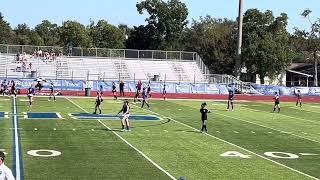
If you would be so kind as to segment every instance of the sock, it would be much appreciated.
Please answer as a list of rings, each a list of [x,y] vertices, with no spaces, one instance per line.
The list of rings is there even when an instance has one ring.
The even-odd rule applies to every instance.
[[[124,125],[122,123],[122,129],[124,129]]]
[[[278,108],[278,112],[280,112],[280,108]]]
[[[129,126],[126,126],[127,130],[129,130]]]
[[[201,131],[205,130],[204,129],[204,125],[202,125]]]
[[[204,128],[207,133],[207,128],[205,124],[204,127]]]

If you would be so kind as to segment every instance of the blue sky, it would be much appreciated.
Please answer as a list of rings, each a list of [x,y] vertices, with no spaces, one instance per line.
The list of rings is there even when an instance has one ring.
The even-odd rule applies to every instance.
[[[91,19],[95,21],[101,19],[106,19],[109,23],[117,25],[121,23],[127,24],[130,26],[145,24],[146,15],[140,15],[136,10],[135,4],[136,4],[138,0],[92,0],[88,1],[74,0],[56,0],[52,1],[46,0],[0,0],[0,10],[5,18],[11,25],[13,27],[20,23],[25,23],[32,27],[41,22],[42,20],[47,19],[60,25],[62,21],[69,20],[76,20],[84,24],[88,25]],[[251,8],[257,8],[262,11],[269,9],[273,11],[275,16],[277,16],[284,11],[289,17],[288,31],[292,32],[293,27],[297,27],[301,29],[306,29],[310,26],[308,22],[300,16],[301,12],[308,7],[311,11],[312,9],[311,19],[315,20],[320,17],[320,0],[244,0],[244,10]],[[181,0],[186,3],[189,10],[188,20],[197,19],[201,16],[209,15],[216,17],[235,19],[237,15],[238,7],[238,0]]]

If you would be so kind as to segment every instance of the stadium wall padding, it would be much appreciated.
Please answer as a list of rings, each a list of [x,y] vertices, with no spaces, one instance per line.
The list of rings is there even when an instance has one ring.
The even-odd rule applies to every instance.
[[[197,83],[178,83],[166,82],[166,92],[176,94],[174,93],[181,94],[227,94],[230,89],[226,84],[219,84]],[[88,81],[88,82],[81,80],[47,80],[47,82],[43,82],[44,89],[48,89],[51,82],[53,82],[56,90],[61,91],[84,91],[85,87],[90,87],[92,91],[98,91],[102,85],[103,91],[111,91],[112,87],[112,81]],[[280,95],[290,96],[294,96],[298,89],[305,96],[320,96],[320,87],[289,87],[270,85],[263,85],[253,84],[250,88],[250,94],[259,95],[273,95],[275,91],[280,93]],[[18,89],[26,89],[31,86],[37,83],[35,79],[18,79],[8,78],[5,80],[14,80]],[[164,83],[160,82],[151,82],[150,84],[152,92],[157,93],[162,93]],[[136,82],[134,81],[124,81],[125,85],[124,89],[126,93],[127,92],[135,92]],[[114,81],[116,85],[118,92],[119,90],[119,82]],[[148,82],[143,82],[143,85],[146,86]],[[6,78],[0,78],[1,82]],[[232,90],[235,91],[235,87],[231,87]]]

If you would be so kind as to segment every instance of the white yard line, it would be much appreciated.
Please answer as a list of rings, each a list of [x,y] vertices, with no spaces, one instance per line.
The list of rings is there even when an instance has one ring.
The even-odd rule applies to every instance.
[[[17,117],[17,113],[16,98],[17,97],[13,96],[13,111],[14,129],[14,133],[15,153],[16,170],[16,180],[20,180],[21,178],[20,165],[20,161],[19,142],[18,130]]]
[[[238,148],[255,155],[259,157],[274,163],[278,165],[293,171],[300,174],[316,180],[320,180],[319,179],[308,174],[304,173],[300,171],[285,165],[278,162],[270,159],[244,148],[232,143],[207,133],[203,133],[206,135],[223,142]],[[199,130],[195,128],[181,122],[173,119],[171,118],[160,114],[149,110],[149,112],[151,112],[157,115],[162,116],[171,120],[177,123],[190,128],[196,131],[200,131]]]
[[[172,179],[175,180],[177,179],[169,173],[151,159],[141,151],[130,143],[117,133],[116,132],[111,130],[111,128],[110,128],[100,120],[98,119],[96,120],[110,131],[113,133],[128,145],[136,151],[151,163],[156,167],[163,172]],[[70,99],[66,97],[66,99],[79,108],[85,112],[89,113],[88,112],[88,111],[81,107],[81,106],[74,102]]]

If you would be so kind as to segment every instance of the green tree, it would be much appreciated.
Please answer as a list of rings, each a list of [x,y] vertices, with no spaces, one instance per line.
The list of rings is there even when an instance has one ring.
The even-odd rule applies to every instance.
[[[236,22],[226,19],[216,19],[207,15],[206,17],[200,17],[200,20],[198,21],[193,20],[191,27],[187,28],[183,34],[183,39],[180,43],[184,45],[183,49],[189,51],[193,51],[198,52],[211,72],[211,73],[222,74],[231,74],[233,70],[234,64],[235,53],[236,43],[236,31],[235,33]]]
[[[150,33],[151,42],[150,44],[152,49],[162,49],[173,50],[178,49],[180,45],[179,42],[183,30],[187,23],[188,10],[185,4],[178,0],[170,0],[166,2],[161,0],[146,0],[139,2],[136,6],[138,11],[141,15],[145,10],[150,15],[145,21],[149,24],[143,28],[141,27],[135,29],[140,31],[137,31],[134,33],[143,33],[137,36],[142,36],[146,31],[151,30]]]
[[[5,21],[3,16],[2,15],[0,11],[0,44],[12,44],[16,43],[16,39],[14,31],[13,31],[8,22]]]
[[[286,30],[287,22],[288,18],[286,14],[282,13],[279,17],[275,18],[272,13],[273,12],[268,10],[263,13],[256,9],[248,9],[244,16],[244,24],[242,60],[245,65],[250,73],[257,74],[259,75],[262,84],[264,84],[264,78],[268,77],[271,79],[284,72],[290,63],[292,62],[293,54],[289,41],[289,34]]]
[[[23,23],[25,24],[18,24],[18,25],[14,30],[16,34],[17,38],[17,41],[19,45],[31,45],[31,37],[30,39],[31,34],[31,30],[27,25],[27,24]]]
[[[58,26],[57,24],[53,24],[49,21],[47,20],[43,20],[42,23],[35,26],[35,30],[38,35],[43,39],[43,44],[47,46],[53,46],[58,45],[59,41],[59,31]]]
[[[104,20],[99,20],[95,26],[94,23],[90,25],[90,35],[92,39],[93,43],[93,45],[96,47],[109,48],[124,48],[125,34],[122,30],[115,26],[109,24]]]
[[[74,21],[65,21],[60,29],[59,33],[60,37],[60,44],[67,47],[70,42],[74,47],[91,47],[92,45],[92,43],[90,38],[89,33],[85,26],[78,22]]]
[[[311,25],[311,27],[310,31],[295,29],[293,41],[293,43],[297,50],[302,53],[300,55],[308,61],[308,60],[312,60],[313,63],[314,61],[314,86],[318,86],[318,58],[320,51],[320,18],[316,21],[312,22],[309,15],[310,15],[311,11],[309,9],[305,9],[301,15],[306,18],[307,18]]]

